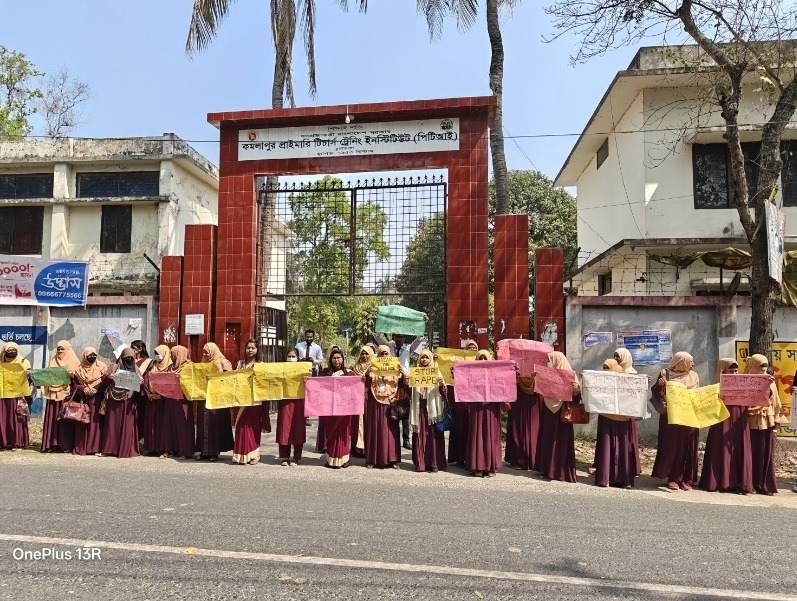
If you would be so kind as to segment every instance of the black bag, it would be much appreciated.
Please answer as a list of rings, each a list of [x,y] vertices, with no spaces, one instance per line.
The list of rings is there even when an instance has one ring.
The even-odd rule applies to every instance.
[[[401,400],[390,404],[386,412],[388,418],[394,421],[403,420],[409,416],[409,400]]]

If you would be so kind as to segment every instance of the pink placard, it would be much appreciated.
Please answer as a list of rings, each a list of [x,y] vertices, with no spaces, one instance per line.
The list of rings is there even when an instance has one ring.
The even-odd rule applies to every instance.
[[[570,370],[551,368],[541,365],[535,365],[535,384],[534,391],[542,396],[568,402],[571,402],[573,398],[573,383],[575,380],[575,372]]]
[[[548,354],[554,351],[553,347],[545,343],[533,340],[519,339],[506,339],[498,342],[497,349],[497,358],[503,360],[512,360],[517,363],[521,376],[530,377],[534,372],[534,366],[539,365],[546,366],[549,361]]]
[[[150,389],[163,398],[168,399],[184,400],[184,394],[180,384],[180,375],[175,372],[158,372],[152,371],[147,374]]]
[[[339,416],[360,415],[364,414],[364,405],[365,385],[361,378],[347,377],[329,377],[310,377],[305,383],[305,416]]]
[[[516,374],[514,362],[510,360],[480,361],[455,361],[453,365],[454,375],[454,391],[457,402],[513,402],[517,400],[517,391]]]
[[[725,406],[769,406],[771,377],[766,374],[721,374],[719,395]]]

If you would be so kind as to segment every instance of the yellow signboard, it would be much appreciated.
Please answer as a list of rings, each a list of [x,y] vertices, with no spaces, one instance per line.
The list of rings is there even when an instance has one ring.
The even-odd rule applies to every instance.
[[[372,359],[371,375],[391,376],[400,375],[400,363],[398,357],[377,357]]]
[[[726,420],[730,414],[719,398],[719,384],[702,387],[695,389],[688,389],[682,384],[678,382],[667,382],[666,389],[668,423],[698,428],[704,428]]]
[[[254,398],[260,401],[276,401],[286,399],[302,399],[305,395],[304,377],[311,377],[312,363],[304,361],[300,362],[264,363],[254,363]]]
[[[212,374],[218,372],[218,368],[214,363],[191,363],[184,366],[180,373],[180,384],[186,399],[195,401],[206,400],[206,393],[208,377]]]
[[[31,388],[26,374],[24,365],[21,363],[0,363],[0,398],[15,398],[29,396],[31,393]]]
[[[409,382],[410,387],[418,388],[423,387],[436,387],[438,384],[438,371],[437,367],[410,367]]]
[[[461,349],[455,349],[440,347],[436,350],[437,356],[437,365],[446,385],[453,385],[453,376],[452,369],[454,361],[463,360],[475,360],[477,356],[478,352]]]
[[[254,371],[250,369],[232,371],[211,375],[207,382],[207,390],[206,409],[216,409],[251,406],[256,404],[254,396],[253,381]]]
[[[788,423],[791,413],[792,397],[790,390],[794,382],[794,376],[797,371],[797,342],[774,342],[772,346],[772,356],[770,360],[783,411]],[[745,341],[736,341],[736,359],[739,365],[740,373],[744,371],[744,366],[749,355],[749,343]],[[779,436],[797,437],[797,430],[793,430],[787,425],[775,430]]]

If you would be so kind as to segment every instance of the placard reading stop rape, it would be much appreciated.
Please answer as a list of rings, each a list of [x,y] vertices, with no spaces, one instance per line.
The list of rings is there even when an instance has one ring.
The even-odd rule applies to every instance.
[[[433,387],[438,385],[438,379],[439,375],[437,367],[411,367],[409,371],[409,383],[410,387],[418,388],[421,387]]]

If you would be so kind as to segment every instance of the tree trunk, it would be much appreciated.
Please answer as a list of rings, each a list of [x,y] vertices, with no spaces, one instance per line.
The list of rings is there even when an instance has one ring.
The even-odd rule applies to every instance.
[[[490,144],[492,159],[496,198],[496,214],[505,214],[509,211],[508,204],[507,169],[505,154],[502,118],[502,95],[504,52],[500,27],[498,7],[500,0],[487,0],[487,27],[491,49],[491,60],[489,74],[489,84],[497,103],[494,120],[490,129]]]

